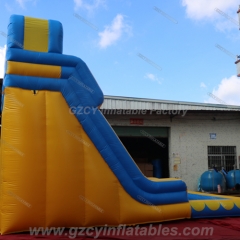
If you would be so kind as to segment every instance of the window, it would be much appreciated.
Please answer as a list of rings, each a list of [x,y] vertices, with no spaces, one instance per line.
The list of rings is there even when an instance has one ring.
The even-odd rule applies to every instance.
[[[208,146],[208,168],[213,168],[214,166],[217,170],[221,170],[223,166],[225,170],[229,171],[234,169],[234,165],[237,163],[236,160],[236,146]]]

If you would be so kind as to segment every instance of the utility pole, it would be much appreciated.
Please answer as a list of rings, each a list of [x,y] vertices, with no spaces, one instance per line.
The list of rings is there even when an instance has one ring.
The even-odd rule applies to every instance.
[[[237,59],[235,63],[237,67],[237,76],[240,77],[240,57],[238,54],[237,57],[236,55]],[[237,12],[239,20],[239,24],[240,22],[240,6],[239,4],[239,8]],[[240,24],[237,25],[240,26]]]

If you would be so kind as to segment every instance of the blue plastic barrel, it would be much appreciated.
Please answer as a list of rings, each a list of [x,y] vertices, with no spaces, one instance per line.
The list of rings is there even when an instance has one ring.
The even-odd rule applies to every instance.
[[[223,190],[224,186],[224,178],[222,174],[213,170],[209,170],[205,172],[201,175],[201,178],[200,183],[202,190],[209,192],[213,191],[217,191],[218,190],[217,186],[220,185]]]
[[[229,171],[226,177],[227,183],[227,188],[230,189],[234,188],[237,183],[240,184],[240,170],[236,169],[238,170],[233,170]]]
[[[153,177],[160,178],[162,178],[162,164],[161,159],[154,159],[153,161],[152,159],[153,169]]]

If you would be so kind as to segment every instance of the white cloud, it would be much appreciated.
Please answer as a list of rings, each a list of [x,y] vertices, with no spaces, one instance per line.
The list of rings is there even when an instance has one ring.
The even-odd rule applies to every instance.
[[[186,6],[186,11],[187,17],[192,19],[195,20],[209,20],[213,22],[217,30],[222,31],[229,31],[233,29],[234,29],[235,31],[238,26],[238,17],[236,13],[238,9],[239,4],[239,0],[186,0],[182,0],[182,4],[185,8]]]
[[[124,32],[128,32],[129,34],[130,29],[129,25],[126,24],[124,20],[124,16],[120,14],[118,14],[113,20],[110,26],[105,26],[105,27],[104,31],[98,33],[98,34],[100,38],[98,43],[101,48],[105,48],[113,44],[120,39],[122,35]]]
[[[232,30],[237,31],[238,20],[233,19],[235,18],[230,18],[233,20],[230,20],[226,18],[227,19],[223,19],[216,21],[215,20],[215,25],[216,29],[223,32],[227,30],[228,32]],[[233,37],[236,38],[236,37],[237,36]],[[228,36],[229,38],[229,35]]]
[[[161,82],[157,76],[151,73],[147,73],[144,77],[154,82],[158,82],[156,83],[161,84]]]
[[[186,9],[187,16],[190,18],[198,20],[208,18],[213,18],[218,16],[219,14],[216,10],[218,9],[223,12],[229,11],[230,10],[234,10],[235,14],[238,9],[239,4],[239,0],[190,0],[182,0],[182,5],[187,8]]]
[[[75,11],[76,10],[82,7],[83,3],[83,0],[74,0],[75,7]]]
[[[24,4],[25,2],[25,0],[16,0],[16,1],[20,6],[21,8],[25,8]]]
[[[221,82],[216,89],[214,89],[211,96],[206,102],[211,103],[218,103],[220,104],[225,103],[229,105],[240,105],[240,78],[238,78],[238,77],[234,75],[228,78],[224,78]]]
[[[11,6],[7,3],[5,3],[5,7],[9,12],[13,12],[13,10]]]
[[[29,2],[33,2],[31,3],[36,4],[37,0],[15,0],[20,6],[22,9],[25,9],[25,3]]]
[[[5,70],[4,71],[5,61],[6,49],[6,45],[3,46],[5,47],[0,47],[0,78],[3,78]]]
[[[206,87],[205,83],[201,82],[200,87],[202,88],[206,88],[207,86]]]
[[[75,6],[74,8],[76,12],[79,8],[85,9],[90,12],[91,12],[101,6],[104,6],[105,4],[105,0],[93,0],[92,3],[93,4],[86,3],[87,0],[83,1],[85,0],[74,0],[74,4]]]

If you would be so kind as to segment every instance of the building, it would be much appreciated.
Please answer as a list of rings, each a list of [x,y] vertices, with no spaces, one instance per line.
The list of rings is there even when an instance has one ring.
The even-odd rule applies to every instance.
[[[197,190],[199,178],[203,172],[214,166],[219,170],[223,167],[227,170],[231,170],[235,168],[239,168],[240,144],[240,107],[220,104],[208,104],[185,102],[157,100],[110,96],[106,96],[101,110],[136,163],[146,176],[150,177],[154,175],[153,170],[152,160],[156,159],[160,159],[161,165],[161,177],[167,177],[180,178],[184,180],[190,190]]]
[[[240,162],[240,107],[217,104],[208,104],[185,102],[135,98],[109,96],[105,96],[105,100],[101,107],[102,112],[134,160],[146,177],[151,177],[155,175],[152,160],[160,159],[161,167],[161,177],[165,178],[170,177],[183,179],[190,190],[197,190],[199,178],[203,172],[214,166],[218,169],[222,167],[228,170],[239,168]],[[0,79],[0,83],[2,86],[2,79]]]

